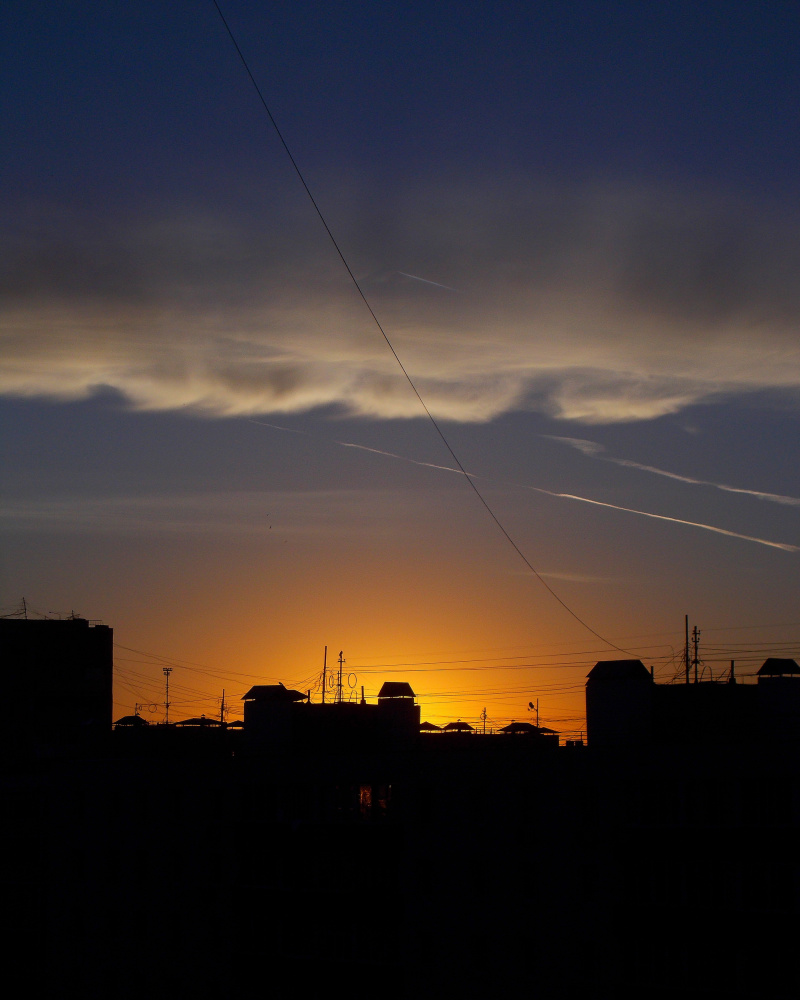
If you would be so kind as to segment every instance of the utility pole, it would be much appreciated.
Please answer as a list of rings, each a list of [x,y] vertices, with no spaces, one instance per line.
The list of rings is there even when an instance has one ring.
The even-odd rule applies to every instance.
[[[223,689],[222,696],[220,711],[220,724],[224,726],[225,704],[225,689]]]
[[[325,704],[326,693],[327,673],[326,669],[327,661],[327,644],[324,648],[324,659],[323,663],[322,684],[322,704]]]
[[[698,684],[698,652],[700,632],[695,624],[692,635],[694,651],[693,663],[694,667],[694,683]]]
[[[340,651],[338,662],[339,666],[337,684],[337,701],[341,704],[343,700],[343,685],[342,681],[343,671],[343,665],[346,661],[343,657],[343,651]]]
[[[166,679],[165,715],[165,723],[169,725],[169,678],[173,668],[171,667],[162,667],[163,673]]]
[[[690,664],[689,641],[689,636],[688,613],[685,617],[685,647],[684,651],[685,667],[685,681],[688,685],[690,681]]]

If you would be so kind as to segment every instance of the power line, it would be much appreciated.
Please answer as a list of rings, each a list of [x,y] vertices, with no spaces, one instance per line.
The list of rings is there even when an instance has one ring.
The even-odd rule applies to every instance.
[[[115,642],[113,647],[121,649],[158,661],[155,665],[163,664],[177,666],[189,671],[204,674],[218,678],[236,678],[259,679],[263,680],[265,675],[261,674],[252,674],[228,670],[224,671],[190,661],[172,657],[166,657],[162,655],[132,648]],[[118,658],[124,661],[147,663],[147,661],[126,660],[126,658]]]
[[[374,311],[325,218],[267,103],[242,51],[217,1],[213,0],[214,5],[247,74],[291,164],[358,295],[371,317],[422,408],[448,452],[480,502],[503,536],[529,570],[550,594],[579,624],[605,644],[621,652],[629,652],[596,631],[562,599],[535,568],[509,533],[462,464],[439,424],[429,409]]]

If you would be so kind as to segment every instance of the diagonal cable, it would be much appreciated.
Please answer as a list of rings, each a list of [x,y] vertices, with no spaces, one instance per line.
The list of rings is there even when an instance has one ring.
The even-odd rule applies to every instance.
[[[217,1],[212,0],[231,41],[267,115],[316,213],[359,296],[428,418],[451,457],[490,517],[510,545],[529,570],[549,593],[575,620],[596,637],[609,646],[622,652],[628,652],[597,632],[562,599],[535,568],[504,526],[461,462],[440,426],[428,407],[395,349],[360,285],[313,194],[272,113],[241,49]]]

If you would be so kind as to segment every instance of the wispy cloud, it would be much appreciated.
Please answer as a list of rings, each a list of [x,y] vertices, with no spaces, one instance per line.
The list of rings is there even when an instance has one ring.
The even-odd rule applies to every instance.
[[[370,490],[367,504],[364,492],[357,490],[332,490],[328,491],[246,491],[165,495],[140,495],[100,497],[66,496],[40,500],[6,500],[0,503],[0,529],[7,528],[47,531],[53,529],[99,534],[140,532],[177,535],[224,534],[280,538],[321,534],[328,535],[334,523],[337,534],[382,532],[386,506],[395,507],[397,498],[390,491],[380,495]]]
[[[706,401],[755,390],[800,388],[800,283],[800,227],[752,206],[628,187],[557,187],[521,177],[405,188],[387,205],[365,189],[343,235],[355,258],[391,277],[369,288],[374,306],[429,406],[441,419],[481,422],[514,410],[535,409],[565,420],[589,424],[652,419]],[[154,206],[133,219],[80,215],[59,205],[43,211],[19,209],[2,234],[0,393],[71,400],[110,386],[137,409],[182,409],[213,416],[291,413],[331,406],[356,415],[388,419],[420,416],[419,406],[336,260],[302,217],[273,213],[267,219]],[[463,290],[457,295],[418,296],[410,281]],[[410,260],[442,282],[399,271],[396,262]]]
[[[565,443],[586,455],[592,457],[601,455],[604,451],[604,446],[596,442],[584,439],[571,437],[551,435],[541,435],[544,439]]]
[[[582,584],[602,584],[607,585],[614,584],[618,584],[622,582],[619,578],[604,576],[598,576],[565,572],[550,572],[542,571],[540,574],[543,578]]]
[[[800,498],[763,491],[731,486],[723,483],[686,476],[641,463],[604,454],[604,447],[598,443],[586,440],[552,435],[541,435],[547,439],[562,442],[580,451],[587,456],[624,467],[632,468],[649,473],[692,485],[711,487],[722,491],[749,496],[761,500],[791,506],[800,506]]]

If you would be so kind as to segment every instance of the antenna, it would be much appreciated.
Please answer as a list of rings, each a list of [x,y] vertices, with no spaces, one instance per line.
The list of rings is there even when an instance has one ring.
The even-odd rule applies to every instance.
[[[165,723],[169,725],[169,677],[174,667],[163,667],[162,670],[166,680],[165,714]]]
[[[343,657],[343,651],[340,651],[338,662],[339,665],[337,681],[337,691],[336,700],[341,704],[343,700],[343,685],[342,681],[343,671],[343,666],[346,661]]]

